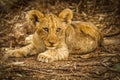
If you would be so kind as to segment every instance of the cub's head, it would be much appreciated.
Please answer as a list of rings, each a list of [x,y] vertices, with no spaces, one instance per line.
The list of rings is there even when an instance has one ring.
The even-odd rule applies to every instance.
[[[30,23],[32,23],[32,25],[36,27],[36,33],[37,33],[39,38],[42,39],[46,46],[46,47],[50,49],[50,48],[54,48],[59,47],[59,43],[60,45],[65,39],[65,30],[67,27],[67,25],[71,23],[71,20],[73,17],[72,11],[70,9],[66,9],[62,11],[59,15],[60,16],[57,16],[53,14],[49,13],[51,14],[44,14],[39,11],[35,10],[32,10],[28,12],[28,18]]]

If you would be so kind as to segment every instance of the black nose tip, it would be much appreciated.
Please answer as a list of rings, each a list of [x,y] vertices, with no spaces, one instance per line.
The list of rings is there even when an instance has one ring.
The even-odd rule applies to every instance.
[[[54,44],[54,42],[49,42],[52,47]]]

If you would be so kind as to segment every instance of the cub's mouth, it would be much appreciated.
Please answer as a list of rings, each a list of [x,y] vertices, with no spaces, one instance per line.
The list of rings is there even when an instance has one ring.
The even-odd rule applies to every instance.
[[[56,49],[58,45],[58,43],[51,43],[49,42],[45,44],[47,49]]]
[[[56,49],[59,45],[59,43],[57,42],[53,42],[55,43],[51,42],[45,41],[45,47],[48,49]]]

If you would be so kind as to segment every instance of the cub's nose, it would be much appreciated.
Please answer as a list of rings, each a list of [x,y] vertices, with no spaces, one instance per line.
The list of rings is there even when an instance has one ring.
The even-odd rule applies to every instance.
[[[54,43],[55,45],[57,41],[56,38],[52,37],[51,38],[50,37],[48,41],[50,46],[53,47],[54,45]]]
[[[48,43],[52,46],[56,43],[54,42],[48,41],[50,42]]]

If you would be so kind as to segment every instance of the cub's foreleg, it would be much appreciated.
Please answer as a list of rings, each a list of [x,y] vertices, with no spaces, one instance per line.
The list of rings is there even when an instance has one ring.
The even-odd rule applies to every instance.
[[[6,51],[5,55],[4,56],[5,58],[12,57],[23,57],[28,55],[32,55],[37,53],[37,51],[33,45],[34,44],[30,44],[26,46],[18,49],[12,50],[10,50]]]

